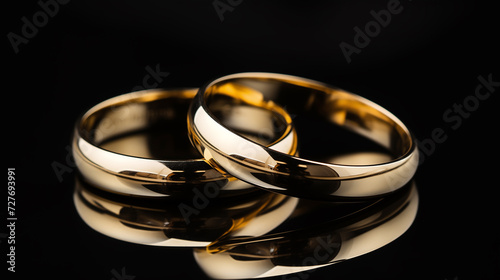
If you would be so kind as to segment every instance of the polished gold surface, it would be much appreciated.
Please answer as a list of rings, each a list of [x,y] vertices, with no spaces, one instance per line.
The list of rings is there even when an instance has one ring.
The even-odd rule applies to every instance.
[[[242,73],[219,78],[200,90],[191,105],[188,122],[191,140],[209,163],[223,173],[232,175],[242,180],[272,191],[294,196],[318,199],[328,199],[332,197],[367,197],[387,194],[401,187],[411,179],[416,170],[418,162],[418,153],[412,135],[402,122],[389,112],[378,105],[357,95],[314,81],[292,76],[267,73]],[[354,132],[376,143],[391,153],[391,160],[374,164],[344,164],[312,160],[286,154],[265,146],[226,126],[214,112],[217,108],[234,105],[259,106],[273,110],[274,107],[283,108],[291,115],[303,116],[328,122]],[[315,135],[307,135],[302,137],[321,137],[324,131],[317,131]],[[335,147],[342,151],[344,147]],[[218,135],[225,135],[224,140]]]
[[[165,196],[190,194],[192,188],[204,188],[209,184],[215,184],[221,191],[221,195],[239,193],[243,190],[252,190],[253,186],[238,180],[227,174],[222,174],[209,165],[190,144],[187,136],[186,117],[189,106],[198,89],[180,89],[176,90],[148,90],[126,94],[109,99],[95,106],[83,115],[76,125],[73,140],[73,154],[78,168],[87,181],[112,192],[141,196]],[[249,137],[259,139],[263,145],[270,145],[286,153],[295,153],[296,140],[289,116],[282,110],[271,111],[259,107],[238,105],[225,109],[221,116],[226,125],[240,131]],[[263,128],[267,128],[265,134],[261,133]]]

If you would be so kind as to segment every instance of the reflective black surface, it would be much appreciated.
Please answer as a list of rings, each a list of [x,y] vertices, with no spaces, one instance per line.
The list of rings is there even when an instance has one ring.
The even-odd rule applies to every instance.
[[[235,197],[212,198],[206,207],[198,207],[186,216],[185,207],[189,201],[183,198],[177,200],[162,198],[138,198],[108,193],[86,183],[77,176],[75,183],[74,203],[80,217],[90,228],[106,236],[126,242],[164,247],[163,255],[174,255],[172,248],[182,247],[186,250],[193,250],[194,260],[209,277],[216,279],[240,279],[278,276],[301,272],[307,275],[320,267],[346,261],[371,252],[389,244],[408,230],[416,217],[418,206],[418,194],[414,181],[386,197],[356,202],[326,202],[310,201],[262,191]]]
[[[497,166],[492,160],[497,158],[497,121],[498,87],[475,108],[471,97],[480,83],[479,76],[498,82],[497,8],[473,1],[399,1],[403,12],[391,15],[391,22],[347,61],[338,44],[345,42],[354,46],[355,27],[362,29],[375,17],[369,12],[387,9],[388,0],[353,4],[349,1],[318,1],[311,3],[296,1],[263,2],[245,1],[223,13],[223,22],[210,1],[144,2],[120,1],[71,1],[60,5],[56,15],[47,17],[47,23],[26,32],[33,35],[19,43],[19,52],[15,53],[7,36],[11,32],[23,36],[24,17],[32,23],[34,14],[43,9],[34,1],[6,3],[4,45],[5,50],[3,103],[4,109],[4,168],[16,167],[16,211],[15,244],[8,244],[7,209],[0,211],[0,254],[2,279],[53,278],[84,279],[209,279],[193,258],[193,251],[180,248],[169,248],[141,245],[110,238],[89,227],[79,216],[73,201],[75,168],[68,150],[74,123],[80,114],[96,103],[139,87],[196,87],[218,76],[245,71],[267,71],[303,76],[335,85],[381,103],[409,126],[419,141],[422,158],[415,180],[418,185],[419,201],[418,213],[411,227],[400,237],[382,248],[350,260],[318,269],[306,274],[288,275],[287,279],[446,279],[499,279],[500,248],[498,223]],[[16,246],[16,273],[9,272],[6,259],[12,245]],[[322,151],[309,144],[309,152],[321,158]],[[124,210],[123,217],[132,217],[131,213]],[[337,139],[356,150],[348,141]],[[1,197],[6,201],[6,186]],[[297,227],[309,221],[296,222]],[[464,107],[464,99],[472,103]]]

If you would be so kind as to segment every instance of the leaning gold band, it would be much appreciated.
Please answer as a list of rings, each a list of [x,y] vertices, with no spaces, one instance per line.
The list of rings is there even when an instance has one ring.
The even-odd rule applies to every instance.
[[[181,159],[161,159],[137,157],[108,150],[100,147],[102,143],[110,139],[153,127],[168,131],[172,127],[178,127],[171,133],[179,133],[179,126],[187,137],[186,126],[186,117],[189,106],[198,89],[176,89],[174,90],[149,90],[130,93],[112,98],[98,104],[85,113],[78,121],[74,130],[73,145],[73,154],[78,169],[87,181],[108,191],[131,195],[144,196],[160,196],[181,195],[187,187],[212,188],[231,190],[253,189],[253,187],[228,175],[223,174],[212,168],[203,158]],[[279,116],[282,121],[284,129],[280,131],[273,131],[274,142],[269,144],[274,148],[286,153],[295,153],[296,139],[289,116]],[[247,119],[249,113],[256,114],[260,117],[249,130],[250,134],[255,134],[258,129],[264,125],[268,126],[274,116],[266,110],[250,110],[246,111],[239,107],[230,110],[225,120],[238,126],[242,126],[242,118]],[[177,149],[166,145],[163,149]],[[285,112],[277,110],[275,114]],[[190,141],[186,138],[186,143]]]
[[[369,197],[387,194],[406,184],[415,173],[418,163],[418,153],[414,139],[404,124],[392,114],[378,105],[359,96],[316,81],[293,76],[268,73],[242,73],[222,77],[201,88],[191,104],[188,119],[189,132],[191,140],[209,163],[222,172],[226,172],[242,180],[271,191],[294,196],[318,199],[328,199],[328,197]],[[270,104],[284,108],[292,115],[305,115],[317,117],[366,137],[385,148],[393,155],[393,159],[379,164],[359,165],[336,164],[299,158],[264,146],[227,127],[213,111],[230,104],[243,104],[251,106],[261,106],[261,104]],[[218,135],[225,135],[224,140]]]

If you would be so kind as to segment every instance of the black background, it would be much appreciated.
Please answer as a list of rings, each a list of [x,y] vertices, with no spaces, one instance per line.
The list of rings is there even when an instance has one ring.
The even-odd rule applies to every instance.
[[[382,29],[359,54],[353,54],[351,64],[347,62],[339,46],[342,41],[352,44],[356,26],[362,28],[373,19],[369,11],[385,9],[389,1],[254,1],[244,0],[231,11],[226,11],[222,22],[210,1],[73,1],[59,7],[59,12],[15,53],[7,35],[10,31],[21,36],[24,16],[29,19],[41,9],[35,0],[4,8],[4,86],[2,103],[4,107],[4,168],[16,167],[16,273],[7,276],[60,277],[72,279],[113,279],[112,269],[119,271],[123,268],[137,279],[204,279],[204,274],[195,264],[190,250],[157,248],[131,244],[105,237],[92,230],[78,217],[72,202],[73,171],[64,173],[60,182],[51,166],[55,161],[66,165],[73,124],[79,115],[94,104],[142,85],[147,66],[169,73],[157,87],[196,87],[222,75],[246,71],[275,72],[301,76],[328,83],[369,98],[385,107],[403,120],[420,141],[430,138],[435,128],[442,128],[447,136],[446,142],[436,144],[435,151],[427,155],[416,176],[420,194],[420,206],[417,218],[409,231],[392,243],[376,251],[349,261],[317,270],[308,279],[497,279],[500,275],[500,246],[498,224],[498,168],[497,121],[498,89],[455,129],[442,118],[444,112],[474,93],[480,75],[500,82],[498,51],[499,26],[495,8],[472,2],[401,0],[402,12],[392,16],[390,24]],[[2,270],[6,271],[7,241],[1,238]],[[0,233],[8,232],[3,225]]]

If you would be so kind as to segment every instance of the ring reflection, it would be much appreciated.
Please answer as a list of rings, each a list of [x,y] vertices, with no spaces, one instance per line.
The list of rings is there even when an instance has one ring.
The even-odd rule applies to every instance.
[[[77,176],[75,180],[74,204],[82,220],[93,229],[104,235],[127,242],[164,247],[185,247],[193,251],[195,261],[207,276],[216,279],[236,279],[270,277],[297,272],[303,273],[368,253],[388,244],[403,234],[413,224],[418,208],[418,192],[414,181],[385,197],[365,200],[316,201],[291,197],[260,190],[238,196],[211,198],[205,208],[197,208],[187,220],[180,204],[194,206],[195,196],[180,199],[162,198],[144,198],[110,193],[83,181]],[[354,160],[377,161],[387,155],[371,152],[338,156],[335,160],[348,162]],[[165,248],[165,253],[174,253]]]

